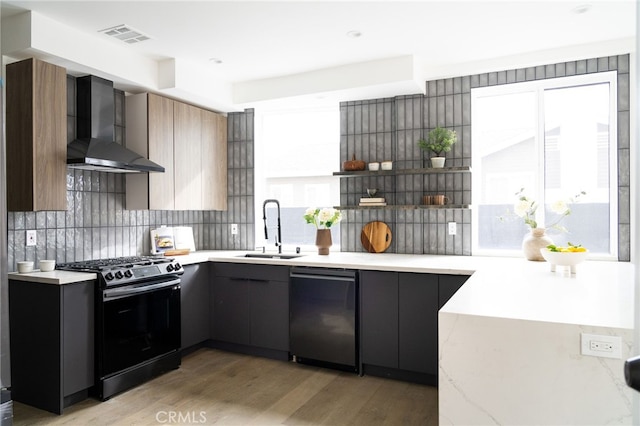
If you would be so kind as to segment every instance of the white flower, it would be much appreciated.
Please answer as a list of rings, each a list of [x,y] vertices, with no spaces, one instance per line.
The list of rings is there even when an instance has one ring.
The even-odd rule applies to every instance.
[[[307,208],[303,217],[308,224],[313,224],[319,229],[326,229],[341,221],[342,215],[340,211],[334,208]]]
[[[531,203],[529,201],[520,199],[514,206],[514,212],[517,216],[521,217],[525,217],[528,214],[531,207]]]
[[[318,216],[321,223],[324,223],[331,219],[333,212],[327,208],[324,208],[320,210],[319,216]]]
[[[524,195],[524,188],[522,188],[515,194],[518,198],[514,206],[514,214],[523,219],[525,224],[533,229],[538,227],[538,224],[536,220],[536,213],[538,205],[535,201]],[[559,222],[565,217],[571,214],[571,210],[568,204],[570,202],[575,202],[581,196],[586,194],[583,190],[574,197],[567,201],[563,200],[556,201],[550,204],[551,211],[559,216],[551,223],[546,225],[546,228],[554,228],[565,231],[567,230],[559,225]]]
[[[562,200],[559,200],[553,203],[552,203],[550,207],[553,212],[557,214],[565,214],[568,212],[569,208],[566,202]]]

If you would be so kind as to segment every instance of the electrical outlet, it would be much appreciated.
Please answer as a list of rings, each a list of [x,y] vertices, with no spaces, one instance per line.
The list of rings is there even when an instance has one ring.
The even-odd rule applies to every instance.
[[[622,345],[621,336],[594,335],[594,334],[581,333],[581,354],[585,355],[610,358],[621,359],[622,355],[621,351]]]
[[[456,222],[448,222],[448,234],[451,235],[456,235],[457,231],[457,226]]]
[[[37,240],[37,235],[36,230],[27,230],[26,233],[26,246],[36,246]]]
[[[237,235],[238,233],[238,224],[233,223],[232,225],[231,223],[231,234],[233,235]]]

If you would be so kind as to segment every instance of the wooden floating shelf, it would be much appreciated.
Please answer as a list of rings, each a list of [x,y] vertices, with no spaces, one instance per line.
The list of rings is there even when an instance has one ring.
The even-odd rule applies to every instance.
[[[396,170],[384,170],[372,171],[368,170],[358,171],[342,171],[333,173],[334,176],[349,177],[376,176],[390,176],[406,174],[443,174],[450,173],[471,172],[471,167],[467,166],[461,167],[447,167],[439,169],[435,168],[400,169]]]

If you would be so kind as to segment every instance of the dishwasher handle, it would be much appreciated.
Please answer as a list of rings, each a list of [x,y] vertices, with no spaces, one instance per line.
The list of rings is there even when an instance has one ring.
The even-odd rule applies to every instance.
[[[295,274],[291,274],[290,277],[292,278],[296,278],[311,279],[318,280],[339,281],[354,282],[356,277],[345,277],[333,276],[317,275]]]
[[[352,270],[319,269],[317,268],[307,268],[293,267],[290,272],[290,278],[316,279],[321,280],[353,281],[355,281],[357,272]]]

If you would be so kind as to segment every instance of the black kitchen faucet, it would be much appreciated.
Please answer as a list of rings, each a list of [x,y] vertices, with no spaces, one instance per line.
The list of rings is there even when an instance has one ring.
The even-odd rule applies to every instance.
[[[264,223],[265,239],[268,240],[268,231],[266,211],[266,205],[270,203],[275,203],[277,207],[277,232],[275,242],[276,247],[278,247],[278,253],[282,253],[281,225],[280,206],[279,201],[275,199],[266,199],[263,204],[263,217]]]

